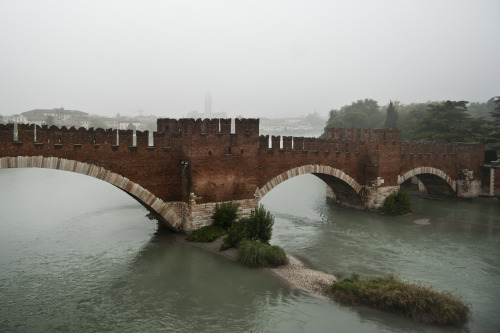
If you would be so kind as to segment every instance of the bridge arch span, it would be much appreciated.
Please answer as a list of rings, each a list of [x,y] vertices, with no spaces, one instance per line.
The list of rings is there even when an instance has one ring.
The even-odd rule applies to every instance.
[[[262,187],[257,189],[254,196],[260,200],[270,191],[275,187],[289,179],[298,176],[306,174],[312,174],[323,180],[332,190],[339,201],[344,204],[358,206],[362,206],[361,199],[361,191],[363,187],[358,182],[343,171],[330,166],[322,165],[314,165],[310,164],[293,168],[278,175],[269,181]]]
[[[109,183],[130,195],[144,206],[158,215],[166,222],[167,226],[178,231],[182,228],[182,218],[179,213],[183,209],[181,203],[175,202],[165,202],[151,193],[140,185],[118,174],[97,165],[55,157],[31,156],[19,156],[17,157],[4,157],[0,158],[0,169],[9,168],[42,168],[59,170],[72,172],[96,178]]]
[[[457,185],[455,181],[447,174],[443,171],[432,167],[417,167],[403,174],[398,176],[398,185],[402,184],[409,179],[414,176],[418,178],[426,187],[428,192],[432,193],[454,195],[456,195],[457,191]]]

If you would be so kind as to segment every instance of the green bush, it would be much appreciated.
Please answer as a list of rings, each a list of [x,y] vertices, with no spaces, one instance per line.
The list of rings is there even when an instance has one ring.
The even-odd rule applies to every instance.
[[[270,212],[265,209],[263,205],[260,205],[253,210],[252,210],[247,222],[246,227],[246,239],[256,240],[260,240],[261,242],[268,243],[272,236],[272,230],[274,222],[274,216]]]
[[[285,251],[281,248],[277,246],[272,246],[266,243],[263,243],[257,240],[242,240],[239,244],[237,252],[238,260],[248,267],[262,267],[283,265],[287,263],[287,259]]]
[[[238,217],[238,210],[239,204],[235,202],[231,201],[232,202],[225,202],[220,204],[216,204],[213,216],[213,225],[217,226],[224,229],[229,229]]]
[[[221,252],[222,251],[232,247],[237,247],[240,241],[246,238],[246,226],[248,223],[248,216],[237,221],[229,228],[227,236],[224,239],[220,247]]]
[[[272,229],[274,222],[274,216],[261,205],[260,205],[253,210],[252,210],[249,217],[242,218],[233,224],[228,232],[228,236],[226,237],[221,245],[220,249],[223,250],[233,247],[238,247],[238,243],[244,239],[253,240],[258,240],[264,243],[269,243],[272,235]]]
[[[217,226],[212,225],[210,226],[203,227],[192,232],[187,238],[188,241],[195,242],[211,242],[215,240],[225,234],[226,234],[226,230],[223,229]]]
[[[380,208],[380,212],[384,214],[391,215],[401,215],[406,214],[411,212],[411,201],[409,196],[406,191],[400,189],[396,192],[395,192],[388,196],[384,202],[383,206]]]
[[[461,298],[448,292],[440,292],[436,291],[430,287],[415,283],[409,283],[401,280],[393,275],[388,275],[380,278],[366,279],[360,279],[357,274],[353,274],[349,278],[333,283],[330,289],[334,299],[345,304],[360,304],[375,307],[380,309],[399,312],[406,315],[416,321],[420,322],[437,324],[442,325],[452,325],[459,326],[465,323],[468,319],[468,315],[470,311],[469,307],[463,302]]]

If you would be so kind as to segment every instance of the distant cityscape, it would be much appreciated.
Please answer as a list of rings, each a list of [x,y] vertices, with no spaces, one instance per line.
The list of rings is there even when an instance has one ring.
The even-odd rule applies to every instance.
[[[118,114],[114,117],[108,117],[92,114],[78,110],[71,110],[60,107],[61,108],[43,109],[35,109],[8,116],[4,116],[0,115],[0,124],[14,123],[25,124],[35,124],[38,126],[48,126],[84,128],[86,129],[93,128],[115,129],[119,128],[121,130],[134,129],[140,131],[156,131],[156,125],[157,117],[153,115],[142,115],[141,111],[135,116],[123,116]],[[260,118],[259,133],[265,135],[304,136],[318,136],[322,134],[326,121],[326,117],[321,117],[316,112],[302,117],[276,118]],[[204,112],[192,111],[187,114],[187,118],[201,119],[228,118],[226,112],[212,112],[212,105],[210,92],[205,97],[205,108]]]

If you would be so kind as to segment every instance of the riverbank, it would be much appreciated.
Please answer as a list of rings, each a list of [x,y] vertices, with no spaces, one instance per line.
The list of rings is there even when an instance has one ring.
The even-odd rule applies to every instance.
[[[305,264],[295,257],[287,253],[288,264],[274,268],[266,268],[275,274],[290,286],[293,288],[307,292],[320,297],[329,298],[327,292],[327,288],[331,286],[333,282],[337,280],[335,276],[327,273],[307,268]],[[236,249],[232,248],[223,251],[219,251],[221,239],[218,239],[212,242],[207,243],[197,242],[190,242],[186,240],[186,235],[180,234],[173,234],[175,241],[219,255],[223,256],[231,260],[236,261],[237,259]]]

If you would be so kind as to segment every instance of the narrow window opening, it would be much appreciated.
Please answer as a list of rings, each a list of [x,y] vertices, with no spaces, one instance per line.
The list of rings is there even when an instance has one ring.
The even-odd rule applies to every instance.
[[[148,146],[150,147],[154,146],[154,141],[153,132],[148,132]]]
[[[17,143],[18,139],[18,123],[15,122],[14,125],[13,140],[14,141],[16,141]]]
[[[232,118],[231,121],[231,134],[235,134],[236,133],[235,130],[235,118]]]

